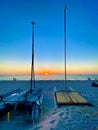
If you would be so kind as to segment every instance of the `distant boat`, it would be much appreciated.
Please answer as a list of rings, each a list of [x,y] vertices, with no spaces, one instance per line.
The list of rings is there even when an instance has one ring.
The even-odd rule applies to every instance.
[[[88,81],[91,81],[91,79],[92,78],[88,77]]]
[[[32,22],[32,57],[31,72],[31,82],[30,89],[29,89],[25,91],[24,91],[21,89],[20,88],[12,91],[8,93],[1,95],[0,96],[0,115],[1,115],[5,112],[13,108],[15,110],[30,111],[32,121],[33,120],[37,120],[39,116],[41,111],[41,107],[43,100],[43,95],[41,89],[36,89],[35,86],[35,82],[34,67],[34,24],[36,23]],[[14,82],[16,79],[17,78],[13,78]]]
[[[16,81],[16,78],[13,77],[13,81]]]

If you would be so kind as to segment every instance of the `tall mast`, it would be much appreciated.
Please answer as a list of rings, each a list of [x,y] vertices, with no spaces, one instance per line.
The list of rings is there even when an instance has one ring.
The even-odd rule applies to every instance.
[[[64,49],[65,55],[64,53],[65,57],[65,91],[66,89],[66,6],[64,6]]]
[[[31,70],[31,84],[30,88],[31,87],[30,89],[31,93],[34,87],[35,89],[35,81],[34,68],[34,26],[35,22],[34,21],[30,22],[32,23],[32,57]],[[33,88],[32,85],[32,79],[33,81]]]

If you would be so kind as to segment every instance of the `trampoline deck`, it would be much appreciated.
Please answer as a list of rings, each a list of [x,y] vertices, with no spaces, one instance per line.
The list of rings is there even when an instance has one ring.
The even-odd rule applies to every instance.
[[[59,105],[91,105],[89,102],[76,91],[57,91],[56,93],[55,91],[56,104]]]

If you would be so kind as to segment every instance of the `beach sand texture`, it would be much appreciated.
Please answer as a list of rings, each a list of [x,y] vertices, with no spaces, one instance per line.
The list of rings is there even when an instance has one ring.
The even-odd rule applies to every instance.
[[[55,102],[54,93],[54,89],[56,86],[57,90],[61,90],[64,89],[64,81],[60,80],[56,81],[36,81],[36,87],[42,89],[44,96],[41,115],[38,121],[36,122],[32,122],[29,120],[28,119],[30,118],[29,115],[23,114],[13,115],[15,114],[11,113],[11,120],[8,122],[6,119],[6,114],[3,119],[0,120],[0,130],[12,130],[10,129],[19,130],[63,130],[98,130],[98,88],[91,87],[91,81],[86,80],[82,81],[76,80],[70,81],[72,80],[67,81],[67,86],[68,86],[77,91],[85,97],[89,102],[93,104],[93,106],[68,106],[58,107]],[[22,88],[24,90],[28,89],[30,85],[30,81],[0,81],[0,94],[2,94],[14,89],[18,88]]]

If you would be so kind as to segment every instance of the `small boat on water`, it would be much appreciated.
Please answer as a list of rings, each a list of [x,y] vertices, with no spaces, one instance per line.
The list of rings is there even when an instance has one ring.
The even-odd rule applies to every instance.
[[[29,111],[31,115],[31,119],[33,120],[37,120],[40,114],[41,110],[41,108],[43,100],[43,95],[41,89],[37,89],[35,86],[35,82],[34,67],[34,24],[36,23],[32,22],[32,57],[31,72],[31,80],[30,89],[29,89],[25,91],[23,91],[23,90],[19,88],[8,93],[1,95],[0,96],[0,115],[2,115],[6,112],[12,109],[19,111]]]
[[[13,77],[13,81],[16,81],[16,78]]]

